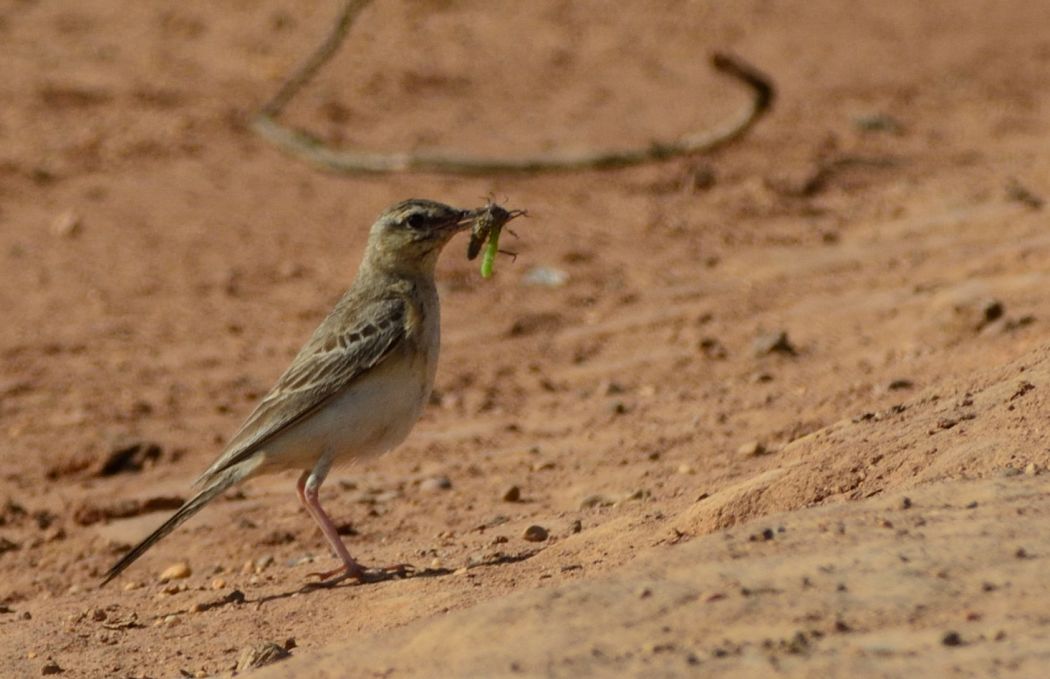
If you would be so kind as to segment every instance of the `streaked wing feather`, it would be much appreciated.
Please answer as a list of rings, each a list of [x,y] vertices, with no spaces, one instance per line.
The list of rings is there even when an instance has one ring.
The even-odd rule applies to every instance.
[[[354,316],[365,320],[342,331],[334,331],[329,328],[338,321],[331,316],[321,325],[290,366],[230,440],[224,452],[195,483],[201,483],[249,457],[275,436],[307,417],[345,389],[356,377],[379,364],[406,338],[406,302],[401,298],[382,300],[359,310]]]

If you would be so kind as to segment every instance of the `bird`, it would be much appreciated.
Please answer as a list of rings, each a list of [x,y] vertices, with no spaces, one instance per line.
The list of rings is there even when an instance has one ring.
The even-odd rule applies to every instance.
[[[322,581],[335,582],[350,578],[363,582],[371,571],[352,559],[335,526],[319,502],[318,491],[333,465],[378,455],[394,448],[408,436],[429,398],[435,378],[440,344],[440,304],[435,282],[435,265],[443,248],[455,234],[468,228],[480,210],[462,210],[432,200],[408,199],[385,209],[372,225],[363,257],[353,282],[274,385],[253,410],[216,460],[193,482],[197,490],[172,516],[122,557],[105,575],[101,586],[113,580],[145,552],[226,490],[261,474],[293,469],[301,471],[296,486],[298,499],[319,527],[341,565],[333,570],[317,574]]]

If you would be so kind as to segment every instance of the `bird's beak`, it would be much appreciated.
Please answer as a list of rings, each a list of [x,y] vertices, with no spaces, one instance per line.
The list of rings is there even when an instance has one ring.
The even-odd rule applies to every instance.
[[[458,232],[470,227],[474,219],[478,213],[478,210],[460,210],[458,215],[451,220],[445,228],[450,229],[454,232]]]

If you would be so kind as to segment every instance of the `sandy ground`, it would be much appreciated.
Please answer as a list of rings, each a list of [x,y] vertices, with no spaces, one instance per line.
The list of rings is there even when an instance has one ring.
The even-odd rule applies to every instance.
[[[16,2],[0,5],[0,391],[0,654],[4,677],[164,677],[228,675],[246,651],[272,641],[292,655],[257,676],[683,676],[1043,676],[1050,661],[1049,531],[1050,233],[1041,197],[1050,197],[1050,4],[1023,1],[889,2],[870,7],[835,0],[635,3],[430,1],[376,0],[348,46],[290,108],[288,118],[333,142],[373,149],[448,148],[489,154],[646,143],[717,123],[743,106],[743,95],[704,66],[710,49],[734,50],[770,73],[782,94],[774,112],[743,142],[716,155],[631,170],[542,177],[333,177],[283,157],[246,130],[245,119],[324,32],[337,8],[332,2]],[[368,563],[414,563],[418,576],[374,585],[307,589],[308,573],[333,564],[319,533],[294,498],[294,474],[260,479],[216,502],[101,591],[98,576],[176,505],[352,278],[370,221],[386,205],[412,195],[475,206],[491,193],[533,214],[488,282],[454,242],[440,266],[445,338],[435,399],[408,442],[387,457],[335,471],[322,493],[352,552]],[[529,284],[538,268],[567,275],[559,286]],[[185,561],[190,577],[161,583],[161,572]],[[531,525],[547,529],[545,541],[523,539]]]

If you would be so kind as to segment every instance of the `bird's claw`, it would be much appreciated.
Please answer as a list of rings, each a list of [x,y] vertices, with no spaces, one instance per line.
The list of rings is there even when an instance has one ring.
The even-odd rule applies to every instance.
[[[320,581],[315,584],[332,585],[347,579],[353,579],[360,583],[371,583],[406,577],[415,572],[415,567],[410,564],[396,564],[388,566],[373,568],[365,568],[356,563],[351,565],[345,565],[330,571],[309,573],[306,577],[317,577]]]

